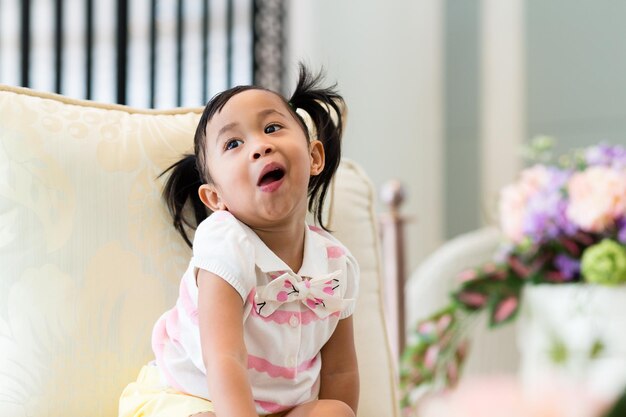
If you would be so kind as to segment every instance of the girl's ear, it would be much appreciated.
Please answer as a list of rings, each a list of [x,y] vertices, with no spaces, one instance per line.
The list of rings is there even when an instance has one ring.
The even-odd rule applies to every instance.
[[[213,184],[202,184],[199,188],[198,192],[200,200],[202,201],[204,205],[208,207],[211,211],[226,210],[226,206],[222,200],[218,191]]]
[[[310,154],[311,158],[310,175],[313,176],[317,175],[321,173],[325,165],[325,155],[324,148],[322,142],[318,140],[315,140],[310,143]]]

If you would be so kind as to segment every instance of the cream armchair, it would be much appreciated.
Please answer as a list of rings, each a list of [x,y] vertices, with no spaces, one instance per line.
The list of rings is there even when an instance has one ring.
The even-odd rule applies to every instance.
[[[122,388],[135,377],[142,365],[151,359],[150,334],[154,321],[175,299],[179,279],[190,253],[171,225],[160,195],[161,182],[155,177],[181,154],[191,148],[192,135],[201,109],[178,109],[171,111],[151,111],[99,104],[0,85],[0,415],[10,417],[35,416],[42,417],[117,416],[117,401]],[[359,260],[362,273],[361,295],[355,316],[357,349],[361,368],[361,395],[359,416],[370,417],[397,416],[395,381],[383,326],[380,291],[381,264],[371,183],[357,164],[344,160],[334,183],[327,211],[330,226]]]

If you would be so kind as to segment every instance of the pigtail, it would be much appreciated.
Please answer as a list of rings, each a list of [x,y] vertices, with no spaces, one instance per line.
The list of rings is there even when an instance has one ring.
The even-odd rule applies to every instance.
[[[317,139],[322,142],[326,157],[325,166],[322,172],[310,179],[308,192],[309,198],[309,209],[313,214],[319,225],[326,230],[322,220],[322,211],[325,198],[332,179],[339,165],[341,158],[341,140],[343,131],[342,114],[345,104],[343,99],[335,89],[336,85],[325,88],[321,86],[324,77],[321,72],[315,75],[310,74],[301,63],[299,73],[299,78],[296,88],[289,101],[292,108],[304,110],[310,117],[317,134]]]
[[[169,176],[164,187],[162,195],[173,219],[173,225],[181,235],[189,247],[192,247],[192,243],[185,229],[190,228],[194,230],[208,215],[206,208],[200,199],[198,193],[198,189],[202,183],[197,166],[195,155],[188,154],[161,173],[159,177],[169,173]]]

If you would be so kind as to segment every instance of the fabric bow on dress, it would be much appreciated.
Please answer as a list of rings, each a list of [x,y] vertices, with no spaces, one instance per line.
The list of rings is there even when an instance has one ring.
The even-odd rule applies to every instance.
[[[299,301],[313,311],[318,317],[322,318],[339,311],[343,310],[349,301],[342,298],[340,288],[343,283],[341,279],[341,271],[337,270],[329,274],[313,278],[303,278],[291,272],[286,272],[276,278],[266,285],[258,287],[255,297],[256,310],[261,316],[266,317],[270,315],[284,303]]]

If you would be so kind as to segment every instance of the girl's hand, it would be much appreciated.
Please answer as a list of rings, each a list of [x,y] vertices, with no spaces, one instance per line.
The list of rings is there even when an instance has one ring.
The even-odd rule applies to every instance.
[[[247,351],[245,347],[243,335],[243,302],[240,296],[234,288],[220,277],[207,271],[200,269],[197,275],[199,326],[203,358],[206,369],[209,389],[216,416],[257,417],[247,372]]]
[[[353,322],[352,315],[340,321],[332,336],[321,350],[322,358],[321,381],[319,398],[322,399],[340,400],[349,406],[356,415],[357,411],[359,394],[359,375],[353,335]]]

